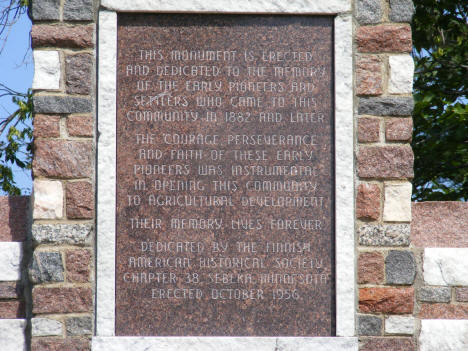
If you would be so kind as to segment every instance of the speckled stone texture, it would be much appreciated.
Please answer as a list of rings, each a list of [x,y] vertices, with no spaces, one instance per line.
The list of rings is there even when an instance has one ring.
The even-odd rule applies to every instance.
[[[332,77],[333,17],[296,16],[118,15],[117,109],[117,162],[116,335],[165,336],[173,335],[254,336],[334,336],[334,245],[333,190]],[[270,145],[234,142],[235,135],[315,135],[317,145]],[[236,57],[230,55],[217,61],[171,58],[171,50],[236,50]],[[303,167],[312,164],[316,171],[310,174],[265,175],[245,172],[247,166],[266,167],[270,166]],[[178,206],[160,202],[177,195],[183,201],[188,196],[223,196],[226,201],[224,205]],[[309,187],[294,191],[281,189],[276,191],[247,188],[247,181],[307,182]],[[270,197],[276,201],[281,197],[309,197],[313,202],[311,206],[258,206],[256,197]],[[272,221],[279,219],[320,221],[320,227],[300,229],[271,227]],[[171,144],[174,135],[219,135],[217,143]],[[311,244],[311,251],[273,253],[267,243],[290,242]],[[219,224],[204,229],[173,226],[171,219],[217,219]],[[171,70],[194,65],[208,67],[208,74],[173,75]],[[310,51],[310,60],[280,59],[276,53],[284,51]],[[194,242],[190,250],[157,250],[161,245],[170,242]],[[126,273],[154,273],[152,283],[132,283]],[[259,159],[236,159],[234,150],[244,152],[260,150],[266,156]],[[223,258],[262,262],[258,268],[238,263],[233,266],[219,265]],[[284,277],[298,274],[293,282],[260,282],[268,273]],[[177,151],[201,150],[202,158],[176,159]],[[130,111],[151,111],[154,121],[138,121]],[[255,106],[236,106],[239,95],[256,98]],[[178,267],[164,267],[166,261],[172,265],[174,256],[189,259],[191,263]],[[279,300],[276,289],[297,291],[298,297]],[[154,159],[143,157],[141,150],[161,150],[161,156]],[[211,97],[223,99],[220,105],[206,107],[202,102]],[[299,67],[302,73],[274,74],[290,66]],[[180,182],[200,181],[196,189],[180,188]],[[273,97],[285,96],[285,106],[273,107]],[[297,123],[297,112],[310,113],[308,122]],[[275,121],[261,121],[262,112],[275,113]],[[141,197],[141,205],[129,205],[128,195]],[[138,81],[151,80],[148,90],[138,90]],[[137,227],[135,218],[148,218],[147,227]],[[175,82],[169,91],[159,85],[161,80]],[[265,68],[265,73],[252,72],[248,75],[248,66]],[[153,143],[136,144],[149,134],[153,134]],[[294,98],[311,101],[304,106],[294,106]],[[168,121],[175,115],[184,116],[188,110],[188,118],[181,121]],[[224,150],[223,160],[213,158],[214,150]],[[290,151],[300,151],[301,157],[280,156]],[[322,276],[322,281],[301,281],[308,274],[309,278]],[[239,75],[235,71],[229,76],[228,66],[239,66]],[[236,85],[243,82],[254,82],[247,90]],[[189,298],[180,298],[183,289],[191,289]],[[206,82],[204,90],[196,89],[194,82]],[[206,118],[206,111],[216,113],[216,121]],[[160,226],[151,227],[151,219],[161,219]],[[244,220],[246,228],[236,227],[237,220]],[[309,262],[308,267],[298,268],[298,261]],[[135,180],[145,181],[145,186],[140,184],[135,191]],[[304,89],[297,91],[295,85],[304,82]],[[233,165],[238,165],[245,170],[233,172]],[[165,119],[158,119],[157,113],[166,113]],[[212,173],[204,174],[208,165],[212,166]],[[254,200],[250,206],[245,201],[249,196]],[[262,60],[262,51],[266,52],[268,59]],[[149,66],[147,78],[143,66]],[[140,172],[144,166],[149,166],[148,171]],[[159,181],[166,182],[161,190]],[[143,257],[137,264],[134,258]]]
[[[411,240],[412,244],[417,247],[468,247],[468,235],[466,235],[468,226],[468,203],[464,202],[422,202],[422,203],[412,203],[412,217]]]
[[[28,229],[28,216],[30,197],[28,196],[0,196],[0,242],[5,241],[25,241]]]

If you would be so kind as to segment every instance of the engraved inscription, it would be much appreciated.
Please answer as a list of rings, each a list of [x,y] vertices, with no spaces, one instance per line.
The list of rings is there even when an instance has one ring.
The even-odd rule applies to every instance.
[[[116,335],[132,335],[328,336],[335,333],[334,269],[333,90],[332,18],[313,16],[273,16],[142,14],[118,14],[117,176]]]

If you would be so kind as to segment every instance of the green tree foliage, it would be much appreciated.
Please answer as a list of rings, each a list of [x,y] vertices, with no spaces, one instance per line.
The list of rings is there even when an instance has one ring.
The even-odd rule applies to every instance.
[[[468,72],[468,2],[464,0],[414,0],[416,11],[412,21],[413,41],[413,55],[415,62],[415,72],[414,89],[415,107],[413,115],[414,129],[412,146],[415,154],[415,177],[413,181],[413,199],[419,201],[456,200],[468,200],[468,117],[467,94]]]
[[[15,165],[23,169],[30,169],[32,158],[32,129],[31,125],[32,115],[32,94],[30,90],[26,93],[17,92],[0,83],[0,97],[9,96],[17,108],[11,115],[7,111],[7,116],[0,116],[0,188],[6,193],[12,195],[20,195],[21,191],[16,185],[11,167]],[[27,13],[29,5],[29,0],[12,0],[4,2],[4,6],[0,9],[0,55],[2,52],[12,26],[23,14]]]

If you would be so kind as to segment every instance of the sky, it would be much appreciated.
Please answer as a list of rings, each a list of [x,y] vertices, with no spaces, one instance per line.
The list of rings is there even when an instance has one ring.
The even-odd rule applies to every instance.
[[[24,93],[31,87],[34,70],[32,55],[32,51],[30,47],[30,38],[31,22],[27,14],[23,14],[15,24],[11,28],[6,42],[0,42],[0,47],[3,46],[3,50],[0,54],[0,82],[13,90]],[[30,194],[32,186],[31,172],[14,167],[13,170],[16,184],[21,190],[23,194]],[[4,118],[16,110],[15,105],[11,101],[11,97],[0,97],[0,118]],[[0,195],[5,195],[1,190]]]

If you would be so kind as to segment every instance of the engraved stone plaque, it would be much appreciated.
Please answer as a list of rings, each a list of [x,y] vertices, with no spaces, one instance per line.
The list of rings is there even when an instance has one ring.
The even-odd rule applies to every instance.
[[[315,16],[136,14],[118,14],[117,112],[116,325],[116,336],[330,336],[335,335],[334,187],[333,17]]]

